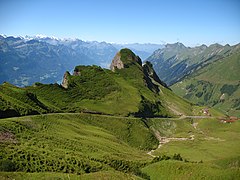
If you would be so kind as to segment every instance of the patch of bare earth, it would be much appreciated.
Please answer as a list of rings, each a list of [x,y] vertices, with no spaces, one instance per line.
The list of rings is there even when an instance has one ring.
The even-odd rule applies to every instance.
[[[188,138],[180,137],[182,138],[173,138],[161,137],[159,132],[153,128],[152,129],[153,133],[154,132],[156,138],[159,140],[159,144],[157,149],[152,150],[146,153],[149,155],[153,157],[157,157],[151,153],[153,153],[158,149],[159,149],[165,144],[170,142],[171,141],[181,141],[194,140],[194,135],[192,135]]]
[[[17,142],[16,138],[14,134],[10,132],[0,132],[0,143],[7,143],[5,142],[12,143],[17,143]]]

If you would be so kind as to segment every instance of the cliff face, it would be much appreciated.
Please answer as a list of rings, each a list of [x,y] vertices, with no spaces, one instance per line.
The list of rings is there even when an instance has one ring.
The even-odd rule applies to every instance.
[[[64,74],[62,84],[61,83],[62,87],[64,87],[66,90],[69,86],[69,78],[71,75],[67,70]],[[73,76],[81,76],[81,72],[80,71],[76,66],[73,73]]]
[[[76,67],[75,67],[74,71],[73,76],[80,76],[81,74],[80,70]]]
[[[112,61],[110,68],[113,72],[117,70],[115,69],[124,69],[124,70],[120,72],[129,71],[126,69],[130,68],[132,69],[131,72],[126,73],[124,74],[126,77],[126,74],[130,75],[130,78],[134,78],[138,73],[142,77],[145,83],[145,87],[146,86],[152,91],[156,93],[160,92],[158,85],[159,84],[167,88],[168,88],[166,84],[160,80],[153,68],[152,64],[149,62],[147,62],[143,64],[142,63],[141,59],[137,56],[129,49],[126,48],[121,50],[117,53]]]
[[[126,49],[122,49],[117,53],[112,61],[111,66],[110,64],[110,68],[113,72],[114,71],[117,69],[121,69],[126,68],[132,65],[138,65],[142,66],[142,62],[140,58],[133,53],[130,49],[124,48]]]
[[[66,89],[68,88],[68,83],[69,85],[68,78],[70,75],[70,74],[67,70],[67,73],[66,71],[63,77],[62,86],[63,87]]]
[[[145,75],[146,76],[148,77],[159,84],[160,84],[165,87],[168,88],[168,86],[162,81],[160,79],[153,68],[153,65],[148,61],[146,61],[143,65],[143,71]]]
[[[118,69],[120,69],[124,68],[124,65],[122,61],[121,60],[121,56],[119,51],[115,56],[113,60],[112,61],[111,66],[110,64],[110,69],[113,71],[115,71],[116,67]]]

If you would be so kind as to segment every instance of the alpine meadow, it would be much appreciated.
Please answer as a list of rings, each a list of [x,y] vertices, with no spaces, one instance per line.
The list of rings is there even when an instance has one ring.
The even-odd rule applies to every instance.
[[[240,180],[240,43],[239,30],[240,4],[238,0],[189,1],[160,1],[151,0],[146,2],[121,0],[121,2],[104,0],[74,1],[53,1],[1,0],[0,6],[0,180],[51,180],[55,179],[120,180],[133,179],[162,180],[196,180],[200,179],[219,180]]]

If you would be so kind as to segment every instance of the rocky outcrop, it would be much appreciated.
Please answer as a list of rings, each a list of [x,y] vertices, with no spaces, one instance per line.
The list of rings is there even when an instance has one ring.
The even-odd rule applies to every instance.
[[[74,70],[73,76],[80,76],[81,74],[81,73],[77,68],[77,66]]]
[[[121,56],[119,51],[115,56],[113,60],[112,61],[111,66],[110,64],[110,69],[113,71],[115,71],[116,67],[118,69],[120,69],[124,68],[124,65],[122,61],[121,60]]]
[[[67,73],[66,71],[63,77],[62,86],[63,87],[66,89],[67,89],[69,84],[68,79],[68,78],[70,75],[70,74],[67,70]]]
[[[166,84],[160,80],[158,76],[155,71],[154,72],[153,65],[149,62],[147,61],[146,63],[142,64],[142,60],[137,56],[129,49],[125,48],[126,49],[122,49],[117,53],[112,61],[110,68],[113,72],[114,71],[117,69],[122,69],[132,67],[134,66],[138,68],[135,68],[133,73],[132,75],[133,77],[135,72],[136,74],[136,71],[140,71],[142,72],[144,76],[143,76],[145,83],[146,86],[152,91],[156,93],[157,93],[160,91],[159,86],[159,84],[167,88],[168,88]]]
[[[66,90],[69,86],[69,77],[72,75],[67,71],[66,71],[63,77],[63,80],[61,86],[62,84],[62,88],[63,86]],[[75,67],[73,74],[73,76],[80,76],[81,74],[80,69],[79,71],[78,67]]]
[[[146,61],[143,65],[143,71],[145,75],[146,76],[148,77],[159,84],[167,88],[169,88],[167,85],[167,84],[160,80],[160,79],[153,68],[153,65],[148,61]]]
[[[117,69],[121,69],[126,68],[130,66],[136,64],[134,65],[138,64],[141,68],[142,64],[142,62],[139,56],[137,56],[129,49],[126,48],[122,49],[117,53],[112,61],[111,66],[110,64],[110,68],[113,72],[114,71]]]
[[[147,87],[152,91],[156,93],[160,92],[160,88],[159,85],[161,85],[167,88],[168,88],[166,84],[160,80],[153,68],[152,64],[148,61],[143,64],[142,68],[144,75],[144,79]]]

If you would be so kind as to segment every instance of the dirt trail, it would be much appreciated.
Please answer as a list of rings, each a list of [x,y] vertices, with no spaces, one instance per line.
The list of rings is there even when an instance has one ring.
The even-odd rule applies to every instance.
[[[195,130],[196,128],[197,130],[198,122],[194,122],[192,125]]]
[[[188,116],[182,115],[179,119],[191,118],[194,119],[204,119],[209,118],[213,118],[215,117],[207,116]]]
[[[194,140],[194,135],[190,135],[190,137],[188,138],[180,137],[182,138],[173,138],[161,137],[159,131],[155,130],[157,129],[151,128],[154,133],[156,138],[158,139],[159,143],[159,144],[157,148],[157,149],[152,150],[146,153],[149,155],[153,157],[157,157],[154,155],[153,154],[154,152],[159,149],[165,144],[170,142],[171,141],[183,141],[190,140]]]
[[[169,137],[163,137],[161,136],[159,131],[158,131],[152,127],[151,128],[156,138],[158,139],[159,143],[158,147],[157,148],[152,150],[146,153],[149,155],[153,157],[157,157],[154,155],[153,154],[154,152],[162,147],[163,145],[172,141],[184,141],[193,140],[195,139],[195,135],[193,134],[188,137],[189,138],[183,137],[176,138],[172,137],[168,138]],[[209,136],[204,132],[198,128],[198,122],[193,122],[195,123],[192,123],[193,128],[199,132],[206,137],[201,137],[205,140],[216,141],[224,141],[226,140],[217,137],[213,137]],[[211,118],[213,117],[203,116],[184,116],[184,118],[185,118],[189,117],[198,119],[205,118]],[[182,119],[182,116],[181,118],[178,119]]]

